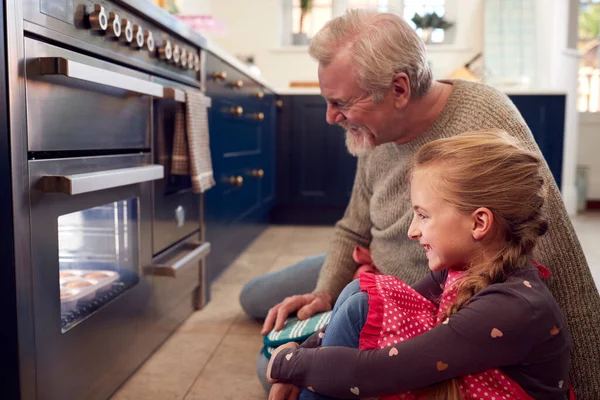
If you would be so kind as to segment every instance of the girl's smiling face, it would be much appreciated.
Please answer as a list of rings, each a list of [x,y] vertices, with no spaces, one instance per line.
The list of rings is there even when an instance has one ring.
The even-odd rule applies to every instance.
[[[473,232],[476,227],[476,221],[473,216],[459,212],[455,207],[443,199],[443,192],[435,187],[435,182],[439,182],[441,169],[438,165],[418,168],[414,171],[411,181],[411,198],[414,214],[413,219],[408,231],[409,238],[417,240],[424,249],[429,263],[429,267],[433,272],[451,268],[461,269],[469,265],[476,255],[477,247],[477,241],[473,236]]]

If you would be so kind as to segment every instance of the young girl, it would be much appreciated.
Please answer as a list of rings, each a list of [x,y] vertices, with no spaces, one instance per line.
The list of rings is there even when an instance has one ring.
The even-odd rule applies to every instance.
[[[299,348],[291,344],[278,348],[272,355],[267,375],[274,384],[270,400],[296,395],[295,386],[305,387],[300,399],[359,398],[390,395],[396,399],[566,399],[569,390],[568,379],[570,336],[566,330],[564,316],[540,276],[546,277],[549,272],[530,258],[538,237],[546,232],[547,226],[542,216],[543,182],[538,170],[541,160],[534,154],[520,149],[505,132],[488,131],[463,134],[427,143],[415,155],[411,179],[411,198],[414,214],[408,235],[422,246],[427,256],[431,274],[411,287],[394,277],[375,274],[363,274],[343,291],[337,302],[327,330],[314,335]]]

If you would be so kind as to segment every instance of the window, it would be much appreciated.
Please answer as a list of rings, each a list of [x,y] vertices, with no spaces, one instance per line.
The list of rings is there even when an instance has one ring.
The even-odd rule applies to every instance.
[[[582,58],[579,73],[579,88],[578,109],[582,112],[600,112],[600,0],[580,0],[578,49],[582,54]]]
[[[301,0],[293,0],[292,14],[293,24],[293,33],[299,33],[303,32],[307,34],[308,38],[312,37],[323,27],[326,22],[332,18],[332,0],[312,0],[312,8],[310,12],[305,15],[302,20],[302,11],[300,6]]]
[[[306,45],[310,39],[322,28],[327,21],[344,13],[346,9],[357,8],[367,8],[382,11],[392,11],[402,15],[412,27],[417,28],[411,20],[416,13],[421,16],[435,12],[440,18],[446,14],[446,0],[312,0],[312,10],[302,18],[301,5],[301,0],[281,0],[283,4],[283,36],[282,45]],[[434,29],[430,32],[425,32],[421,29],[416,29],[419,34],[430,43],[443,43],[448,38],[443,29]],[[296,38],[300,32],[304,33],[303,38]]]
[[[412,20],[415,14],[422,16],[436,12],[437,17],[441,17],[445,15],[445,0],[404,0],[403,17],[413,28],[417,28]],[[424,32],[420,28],[416,30],[426,42],[436,43],[440,43],[444,42],[445,36],[445,31],[442,29],[433,29],[430,33]]]

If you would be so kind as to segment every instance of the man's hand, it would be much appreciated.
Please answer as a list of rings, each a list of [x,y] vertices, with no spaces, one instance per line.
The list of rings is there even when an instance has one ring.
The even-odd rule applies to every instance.
[[[292,384],[282,383],[273,384],[269,393],[268,400],[299,400],[300,388]]]
[[[333,298],[331,294],[324,292],[320,293],[297,295],[285,298],[282,302],[276,305],[270,309],[264,322],[261,332],[262,336],[268,334],[274,327],[277,332],[282,329],[285,321],[291,313],[298,311],[297,315],[300,320],[306,319],[317,313],[331,310],[333,306],[332,301]]]

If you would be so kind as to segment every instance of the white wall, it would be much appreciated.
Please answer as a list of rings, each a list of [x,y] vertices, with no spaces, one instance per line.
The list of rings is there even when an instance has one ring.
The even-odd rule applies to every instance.
[[[579,145],[578,164],[587,166],[589,168],[588,173],[588,199],[596,200],[600,200],[600,158],[598,155],[600,148],[600,113],[580,113],[580,128]]]
[[[210,0],[176,0],[176,3],[179,9],[182,14],[193,15],[210,15],[211,13]]]
[[[216,36],[210,37],[216,44],[234,55],[247,55],[252,54],[265,79],[277,88],[288,88],[290,81],[317,81],[317,64],[309,56],[306,48],[280,48],[281,0],[201,0],[179,0],[182,12],[189,13],[200,8],[199,3],[204,3],[203,8],[209,10],[213,17],[225,24],[229,34],[224,37]],[[483,0],[447,0],[447,18],[455,23],[455,39],[453,44],[432,45],[427,48],[435,78],[445,77],[483,49]]]

